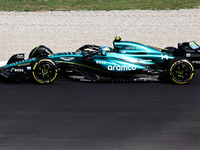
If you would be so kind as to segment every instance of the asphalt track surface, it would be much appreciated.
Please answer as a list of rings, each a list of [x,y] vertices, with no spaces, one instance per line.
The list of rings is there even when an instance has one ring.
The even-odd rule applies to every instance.
[[[26,83],[8,83],[1,80],[0,85],[0,150],[138,150],[167,150],[175,149],[186,150],[190,149],[195,150],[200,150],[200,69],[196,73],[195,79],[186,85],[178,85],[163,83],[88,83],[68,81],[61,79],[56,80],[52,85],[42,85]]]

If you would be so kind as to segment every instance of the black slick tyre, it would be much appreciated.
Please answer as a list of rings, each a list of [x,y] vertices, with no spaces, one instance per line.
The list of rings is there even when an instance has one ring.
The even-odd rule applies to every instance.
[[[190,81],[191,81],[194,76],[195,71],[193,66],[191,62],[186,58],[182,57],[177,57],[175,58],[168,63],[167,68],[167,72],[170,79],[172,81],[177,84],[186,84]]]
[[[56,63],[52,60],[48,58],[40,58],[36,60],[32,65],[32,74],[33,78],[37,83],[44,84],[49,84],[51,83],[56,79],[57,75],[58,72]]]
[[[53,54],[53,52],[48,48],[45,46],[41,45],[37,47],[36,47],[31,51],[29,55],[29,59],[32,58],[38,57],[41,56],[47,56]]]

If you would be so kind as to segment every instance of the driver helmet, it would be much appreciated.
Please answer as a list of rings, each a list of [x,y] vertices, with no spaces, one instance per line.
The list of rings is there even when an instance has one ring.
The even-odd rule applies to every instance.
[[[100,50],[109,51],[110,51],[110,48],[106,46],[102,46],[100,49]]]

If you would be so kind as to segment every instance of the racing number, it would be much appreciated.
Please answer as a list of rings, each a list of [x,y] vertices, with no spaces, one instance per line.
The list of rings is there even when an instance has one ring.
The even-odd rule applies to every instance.
[[[168,55],[165,55],[161,54],[161,60],[165,60],[164,59],[168,60]]]

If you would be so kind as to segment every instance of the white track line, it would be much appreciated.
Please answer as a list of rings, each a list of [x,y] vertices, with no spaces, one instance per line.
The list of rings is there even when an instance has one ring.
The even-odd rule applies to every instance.
[[[0,67],[6,65],[7,62],[5,61],[0,61]]]

